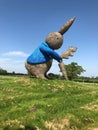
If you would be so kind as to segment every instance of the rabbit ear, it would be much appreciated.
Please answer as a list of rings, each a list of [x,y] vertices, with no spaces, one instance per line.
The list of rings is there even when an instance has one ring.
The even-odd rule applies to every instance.
[[[68,30],[74,21],[75,19],[75,17],[74,17],[70,19],[69,19],[61,28],[58,32],[62,35]]]

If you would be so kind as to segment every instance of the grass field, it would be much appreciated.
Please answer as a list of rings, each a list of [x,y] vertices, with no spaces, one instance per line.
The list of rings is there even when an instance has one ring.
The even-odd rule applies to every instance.
[[[98,85],[96,84],[87,84],[74,82],[70,81],[60,80],[44,80],[26,77],[27,76],[20,76],[16,77],[12,76],[0,76],[0,130],[98,130]]]

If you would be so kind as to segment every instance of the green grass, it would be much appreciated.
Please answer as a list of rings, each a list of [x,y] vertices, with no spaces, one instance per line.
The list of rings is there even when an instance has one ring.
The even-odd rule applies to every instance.
[[[24,76],[17,77],[9,76],[0,76],[0,130],[98,130],[98,85],[92,84],[76,83],[76,82],[61,80],[46,80],[31,78]]]

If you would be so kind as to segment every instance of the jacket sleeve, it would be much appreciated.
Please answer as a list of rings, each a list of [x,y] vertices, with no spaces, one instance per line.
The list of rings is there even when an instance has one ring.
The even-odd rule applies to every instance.
[[[47,46],[42,45],[41,47],[40,45],[40,51],[46,55],[47,55],[53,59],[57,60],[58,62],[62,61],[62,59],[59,54],[58,56],[58,53],[57,53],[52,49]]]

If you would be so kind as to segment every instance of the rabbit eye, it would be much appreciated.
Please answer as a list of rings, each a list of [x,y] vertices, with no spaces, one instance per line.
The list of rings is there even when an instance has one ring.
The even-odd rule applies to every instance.
[[[56,39],[58,40],[60,38],[57,37]]]

